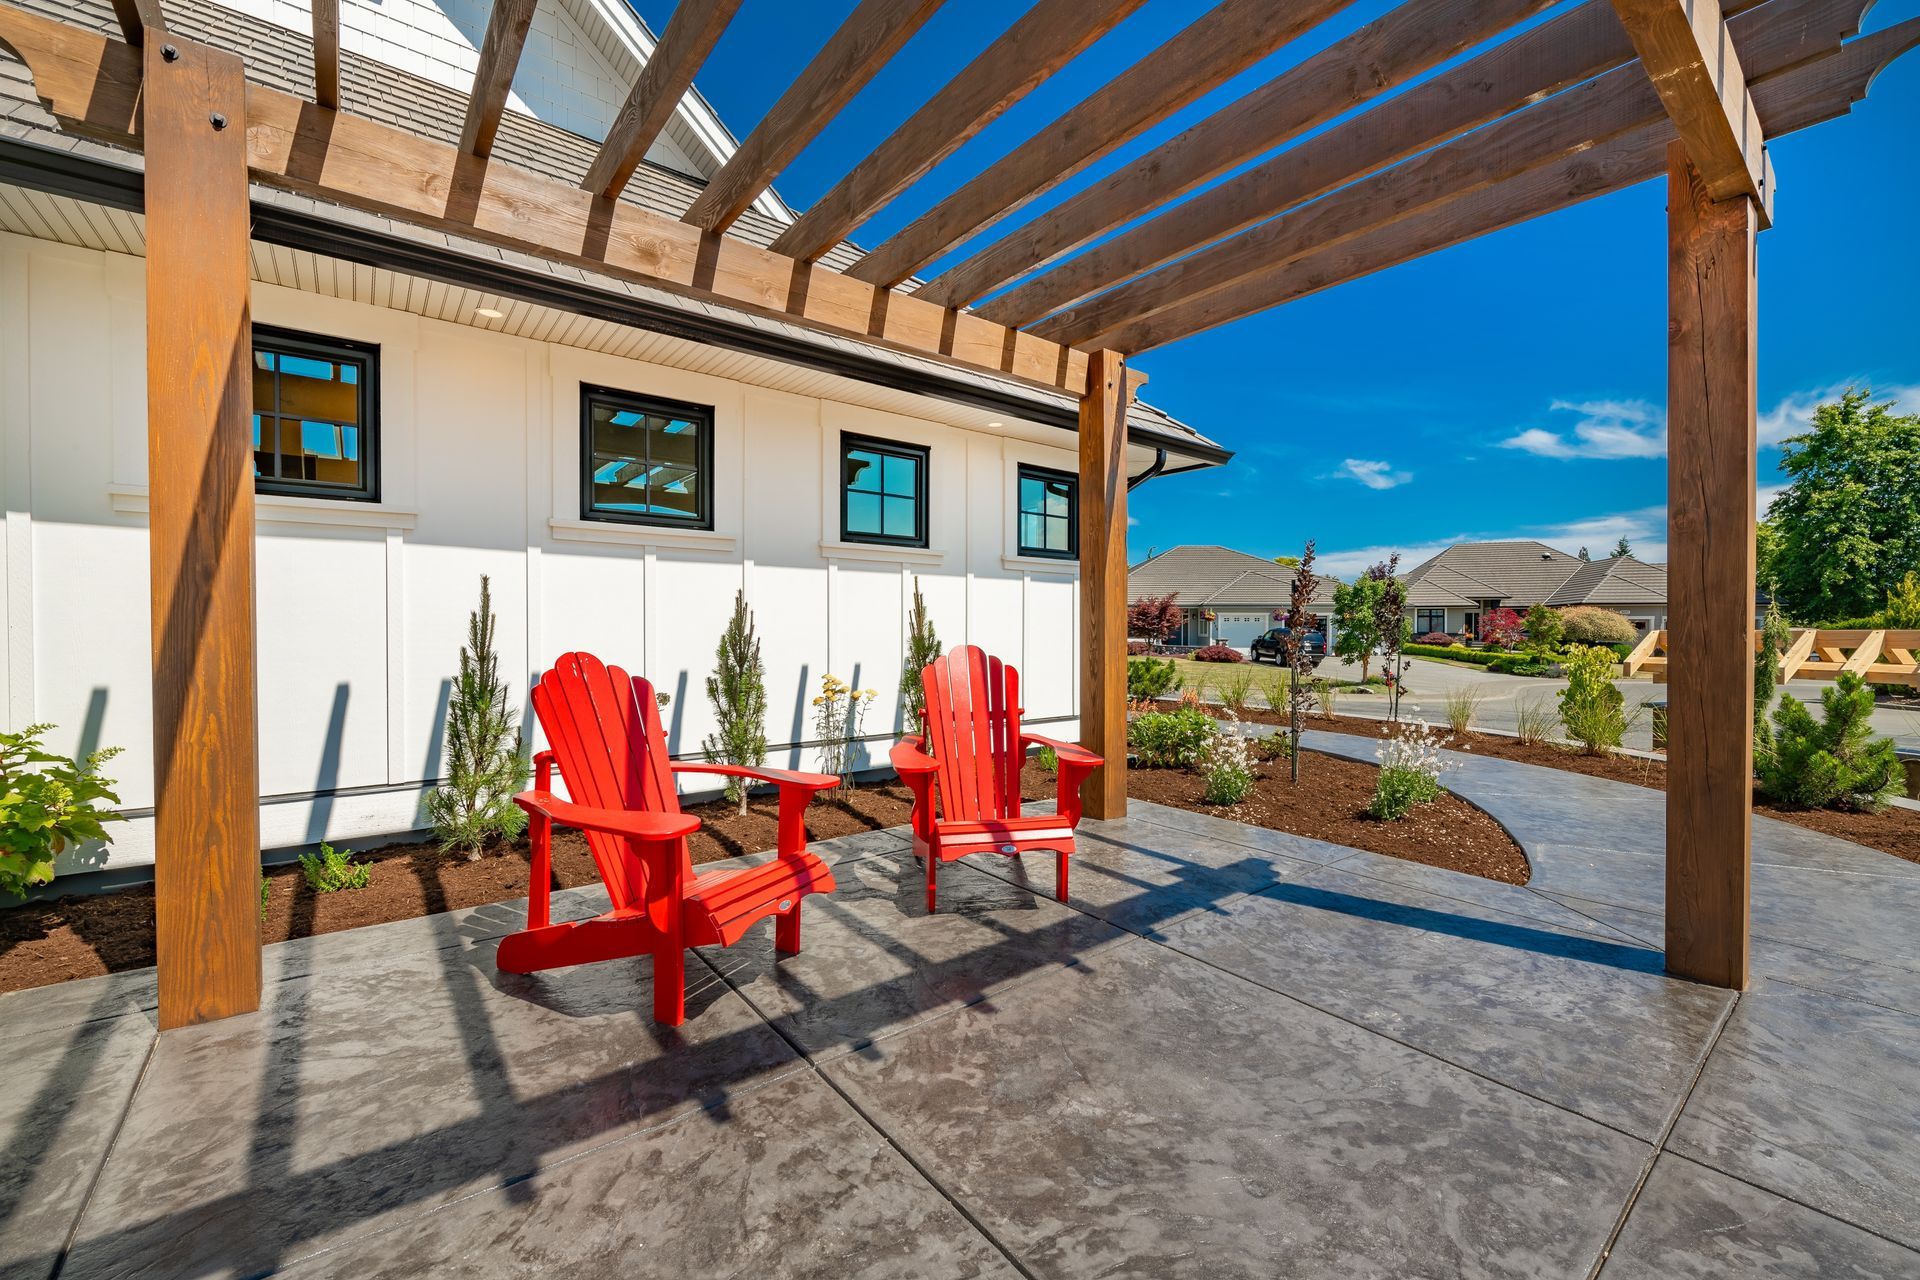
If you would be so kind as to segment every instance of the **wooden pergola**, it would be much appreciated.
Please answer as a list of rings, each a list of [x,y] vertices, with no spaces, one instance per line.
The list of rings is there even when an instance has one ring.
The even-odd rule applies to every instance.
[[[1125,416],[1135,384],[1127,361],[1157,346],[1663,173],[1669,182],[1671,642],[1691,658],[1672,673],[1666,962],[1673,973],[1736,989],[1747,982],[1755,488],[1755,236],[1770,220],[1774,183],[1766,140],[1846,114],[1880,68],[1920,40],[1920,18],[1855,39],[1867,0],[1586,0],[1514,35],[1552,0],[1409,0],[923,283],[913,274],[1342,9],[1346,0],[1225,0],[842,272],[818,259],[973,135],[1142,4],[1142,0],[1040,0],[765,249],[728,234],[729,227],[936,10],[942,0],[862,0],[679,220],[619,198],[740,1],[682,0],[587,172],[573,185],[489,158],[536,0],[495,0],[458,145],[447,145],[341,109],[339,0],[313,0],[313,96],[305,99],[249,82],[241,58],[170,34],[161,0],[114,0],[121,40],[0,4],[0,39],[25,61],[61,128],[145,153],[149,416],[151,487],[158,945],[161,1025],[174,1027],[258,1008],[260,998],[248,261],[250,183],[296,192],[1079,397],[1084,743],[1113,762],[1088,782],[1086,812],[1100,818],[1125,811]],[[1485,52],[1394,94],[1440,64],[1484,44]]]

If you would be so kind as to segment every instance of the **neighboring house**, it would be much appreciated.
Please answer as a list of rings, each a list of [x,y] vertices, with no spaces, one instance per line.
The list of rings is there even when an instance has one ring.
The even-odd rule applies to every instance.
[[[1589,562],[1533,540],[1456,544],[1404,574],[1415,635],[1438,631],[1454,635],[1476,635],[1483,614],[1503,607],[1522,614],[1541,603],[1557,608],[1581,605],[1602,607],[1621,613],[1641,632],[1665,627],[1667,591],[1665,568],[1625,556]]]
[[[648,676],[667,694],[671,751],[696,754],[714,722],[702,685],[738,589],[755,609],[767,672],[771,765],[814,767],[810,698],[827,672],[879,693],[864,722],[875,741],[895,733],[906,612],[917,581],[947,647],[974,642],[1020,666],[1030,722],[1071,739],[1078,717],[1077,400],[1021,383],[256,185],[252,194],[259,774],[265,846],[363,839],[420,826],[422,798],[442,772],[448,692],[482,574],[490,575],[502,666],[523,709],[529,677],[568,649],[587,648]],[[6,492],[0,611],[7,647],[0,685],[9,725],[54,722],[54,749],[127,748],[109,768],[134,819],[116,831],[114,866],[151,862],[153,789],[144,270],[138,156],[57,130],[19,61],[0,49],[0,481]],[[597,134],[654,44],[624,0],[560,0],[539,6],[495,152],[515,164],[577,182],[595,155]],[[344,108],[448,142],[458,139],[485,10],[480,0],[345,0]],[[243,54],[250,79],[302,95],[312,79],[307,7],[278,0],[166,0],[168,30]],[[679,217],[734,141],[693,94],[623,198]],[[1129,419],[1129,473],[1219,465],[1227,452],[1154,408],[1136,404]],[[114,31],[108,0],[25,0],[40,13]],[[769,195],[731,233],[764,244],[786,224],[787,208]]]
[[[1181,611],[1181,626],[1168,640],[1169,644],[1198,646],[1217,643],[1245,649],[1256,636],[1281,622],[1291,605],[1292,571],[1269,560],[1214,545],[1181,545],[1156,554],[1129,570],[1129,601],[1173,595]],[[1329,637],[1335,578],[1320,577],[1311,608]]]

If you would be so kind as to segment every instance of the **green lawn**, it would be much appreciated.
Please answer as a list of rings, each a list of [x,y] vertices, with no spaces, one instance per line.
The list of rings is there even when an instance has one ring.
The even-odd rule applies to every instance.
[[[1257,704],[1264,704],[1264,687],[1274,680],[1286,680],[1286,668],[1266,663],[1204,663],[1185,658],[1174,658],[1181,681],[1181,690],[1191,689],[1200,691],[1204,700],[1218,700],[1221,680],[1236,678],[1241,672],[1251,676],[1253,701]],[[1361,681],[1341,679],[1332,682],[1338,687],[1350,689],[1359,688]],[[1375,675],[1366,685],[1377,690],[1384,689],[1384,682]]]

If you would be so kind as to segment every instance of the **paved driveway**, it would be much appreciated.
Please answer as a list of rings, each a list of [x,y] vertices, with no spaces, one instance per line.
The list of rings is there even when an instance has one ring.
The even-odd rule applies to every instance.
[[[1420,706],[1422,716],[1438,724],[1445,720],[1445,699],[1450,691],[1463,688],[1477,689],[1483,697],[1475,718],[1475,728],[1511,732],[1516,728],[1517,712],[1530,699],[1538,699],[1551,709],[1566,680],[1499,675],[1481,668],[1413,658],[1408,678],[1408,704]],[[1875,731],[1894,738],[1903,749],[1920,750],[1920,711],[1880,707],[1874,712]],[[1385,717],[1385,696],[1350,692],[1341,699],[1339,710],[1344,714]],[[1666,687],[1641,678],[1616,681],[1632,706],[1665,696]],[[1792,681],[1785,690],[1817,708],[1822,691],[1832,686],[1824,682]],[[1358,664],[1332,658],[1321,665],[1320,674],[1336,678],[1359,678]],[[1643,715],[1628,736],[1626,746],[1644,749],[1651,747],[1650,717]]]

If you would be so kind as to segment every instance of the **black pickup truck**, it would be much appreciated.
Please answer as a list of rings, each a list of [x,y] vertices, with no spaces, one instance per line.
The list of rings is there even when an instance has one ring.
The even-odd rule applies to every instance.
[[[1252,641],[1250,648],[1253,661],[1271,660],[1277,665],[1284,665],[1287,661],[1289,630],[1283,626],[1266,631]],[[1303,642],[1306,653],[1316,665],[1326,657],[1327,651],[1325,634],[1318,630],[1304,632]]]

